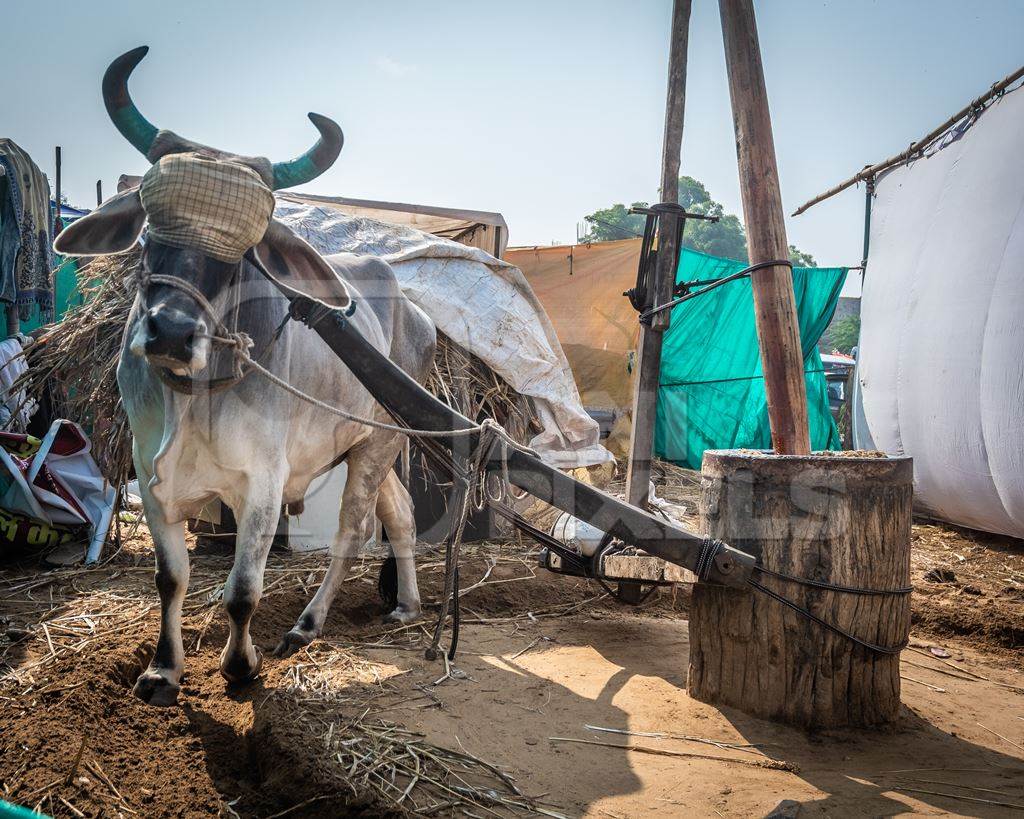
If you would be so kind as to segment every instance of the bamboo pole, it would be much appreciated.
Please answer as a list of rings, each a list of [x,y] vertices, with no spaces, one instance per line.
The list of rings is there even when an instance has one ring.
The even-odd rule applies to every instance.
[[[719,0],[735,129],[741,191],[751,265],[789,258],[770,116],[752,0]],[[760,269],[751,274],[756,319],[773,445],[777,454],[809,455],[810,445],[803,361],[790,266],[780,264]]]
[[[813,206],[862,181],[872,178],[877,174],[893,166],[908,160],[926,148],[936,139],[944,134],[947,130],[969,114],[980,109],[1014,82],[1024,77],[1024,65],[1002,80],[996,83],[984,94],[977,98],[922,138],[913,143],[904,151],[881,162],[867,166],[855,175],[809,200],[794,211],[793,216],[800,215]]]
[[[627,476],[626,498],[629,503],[643,507],[648,501],[663,334],[669,323],[670,310],[665,310],[652,317],[651,326],[641,325],[638,355],[638,374],[634,385],[633,418]],[[675,203],[678,198],[678,183],[684,115],[689,20],[691,11],[691,0],[674,0],[672,16],[666,109],[661,172],[661,201]],[[652,307],[671,301],[675,277],[673,266],[676,255],[676,220],[667,217],[659,220],[658,250],[654,277]]]

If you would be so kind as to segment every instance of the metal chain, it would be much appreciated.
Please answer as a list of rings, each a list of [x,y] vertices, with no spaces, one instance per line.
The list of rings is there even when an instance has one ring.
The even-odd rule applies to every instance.
[[[905,587],[889,590],[883,590],[868,588],[839,585],[807,578],[803,578],[781,572],[768,569],[762,566],[755,566],[754,571],[782,580],[824,590],[857,595],[878,596],[900,596],[912,593],[913,587]]]

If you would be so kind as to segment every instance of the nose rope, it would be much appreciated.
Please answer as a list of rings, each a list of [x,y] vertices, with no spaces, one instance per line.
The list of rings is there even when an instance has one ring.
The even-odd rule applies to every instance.
[[[150,273],[141,284],[163,284],[183,291],[193,299],[212,322],[218,334],[211,334],[207,336],[211,341],[224,345],[233,350],[234,378],[239,379],[244,375],[243,362],[247,360],[254,363],[248,352],[255,344],[247,333],[237,331],[231,332],[218,316],[213,306],[202,291],[190,282],[174,275]]]

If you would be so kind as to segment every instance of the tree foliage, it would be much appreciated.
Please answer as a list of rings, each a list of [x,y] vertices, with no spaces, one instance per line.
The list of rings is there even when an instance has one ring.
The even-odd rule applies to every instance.
[[[817,267],[817,263],[811,254],[807,253],[790,244],[789,247],[789,259],[795,267]]]
[[[854,346],[858,346],[861,320],[859,315],[848,315],[838,320],[828,328],[828,334],[832,347],[842,353],[850,355]]]
[[[725,212],[723,206],[712,198],[708,190],[700,181],[688,176],[679,178],[678,202],[689,212],[718,217],[717,222],[693,219],[686,221],[683,246],[711,255],[748,262],[747,241],[743,224],[737,216]],[[583,217],[589,226],[583,241],[589,242],[609,241],[642,236],[646,217],[640,214],[630,214],[628,206],[616,204]],[[796,266],[813,267],[816,263],[812,256],[790,245],[790,259]],[[648,203],[636,202],[629,207],[646,207]]]
[[[630,208],[647,207],[647,202],[635,202],[631,205],[615,204],[608,208],[598,210],[584,218],[588,224],[588,232],[581,240],[585,242],[600,242],[634,238],[642,236],[646,217],[642,214],[633,214],[629,213]]]

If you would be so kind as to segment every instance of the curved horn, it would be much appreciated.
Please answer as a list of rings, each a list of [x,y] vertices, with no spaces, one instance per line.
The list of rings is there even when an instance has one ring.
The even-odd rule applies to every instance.
[[[299,157],[290,161],[273,164],[273,190],[296,186],[312,180],[323,173],[335,162],[341,151],[344,141],[344,136],[341,129],[333,120],[315,113],[309,113],[308,117],[321,134],[320,138],[311,149]]]
[[[128,77],[148,52],[148,46],[141,46],[122,55],[113,61],[107,69],[102,80],[102,93],[107,112],[117,129],[128,141],[148,158],[149,151],[159,130],[142,116],[132,101],[127,88]]]

